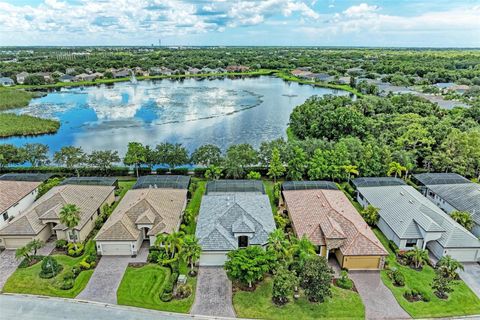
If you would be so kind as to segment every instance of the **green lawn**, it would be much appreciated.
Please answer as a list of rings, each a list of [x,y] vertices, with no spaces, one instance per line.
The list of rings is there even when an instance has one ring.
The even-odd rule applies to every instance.
[[[364,307],[360,297],[357,293],[332,286],[333,297],[323,303],[310,303],[303,295],[297,300],[280,307],[275,305],[271,299],[271,295],[273,283],[271,278],[266,278],[257,288],[254,292],[239,291],[234,294],[233,299],[233,304],[238,317],[251,318],[276,319],[296,319],[294,320],[326,318],[339,319],[364,319],[365,315]]]
[[[384,283],[392,292],[400,305],[414,318],[441,317],[462,316],[476,314],[480,314],[480,300],[463,281],[455,281],[454,292],[450,294],[447,300],[439,299],[433,292],[431,288],[431,284],[435,275],[433,268],[426,266],[419,272],[397,263],[394,255],[388,245],[388,241],[378,228],[373,230],[390,254],[387,258],[390,266],[398,269],[405,275],[405,287],[394,287],[385,270],[381,272],[381,277]],[[403,297],[404,291],[414,289],[426,295],[430,298],[430,302],[409,302]]]
[[[196,178],[192,178],[192,182],[194,182],[198,185],[194,193],[188,203],[186,207],[186,210],[192,210],[192,211],[196,217],[197,216],[199,212],[202,198],[205,191],[207,181],[205,180],[200,179]],[[195,233],[196,225],[196,220],[192,221],[188,226],[186,226],[185,232],[188,234],[193,234]]]
[[[119,187],[118,195],[120,200],[115,203],[114,204],[113,208],[114,210],[129,189],[130,190],[136,182],[136,179],[131,179],[133,180],[120,180],[118,181]]]
[[[14,293],[32,294],[50,296],[69,298],[74,298],[85,288],[94,270],[89,270],[81,272],[75,281],[74,287],[68,290],[64,290],[58,289],[63,281],[63,275],[82,260],[83,257],[74,258],[64,255],[55,255],[53,256],[63,267],[62,272],[52,279],[43,279],[39,277],[39,275],[41,268],[41,262],[27,268],[18,268],[7,281],[3,288],[3,292]]]
[[[160,300],[160,295],[163,287],[170,274],[170,269],[154,264],[148,264],[140,268],[128,267],[124,275],[117,292],[117,296],[118,304],[171,312],[188,313],[194,301],[195,292],[196,278],[192,278],[188,277],[188,282],[191,286],[193,292],[191,296],[185,299],[179,300],[173,300],[169,302],[164,302]]]
[[[269,198],[271,206],[272,212],[274,215],[277,214],[277,207],[274,200],[273,191],[274,184],[273,181],[269,180],[263,180],[264,188],[265,186],[265,191]],[[277,182],[281,182],[283,181],[279,181]]]

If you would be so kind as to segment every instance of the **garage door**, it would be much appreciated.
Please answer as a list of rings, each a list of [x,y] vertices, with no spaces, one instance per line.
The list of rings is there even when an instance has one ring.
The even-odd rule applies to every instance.
[[[479,256],[477,256],[477,253],[478,249],[446,249],[445,251],[445,255],[450,255],[450,256],[458,261],[463,262],[474,262],[478,260]]]
[[[129,256],[132,255],[131,247],[131,243],[100,243],[101,245],[102,251],[102,255],[125,255]]]
[[[355,270],[359,270],[378,269],[380,261],[380,257],[376,256],[359,256],[351,257],[345,256],[344,259],[343,267],[349,269]]]
[[[227,259],[226,253],[224,252],[214,252],[216,253],[210,252],[205,252],[201,254],[200,259],[200,263],[199,261],[200,266],[223,266],[225,262]]]
[[[8,249],[16,249],[24,246],[33,239],[30,238],[4,238],[5,244],[5,248]]]

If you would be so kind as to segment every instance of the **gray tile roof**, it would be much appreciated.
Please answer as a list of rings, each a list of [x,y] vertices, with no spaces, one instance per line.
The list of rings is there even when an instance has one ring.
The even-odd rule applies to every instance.
[[[275,228],[275,224],[268,196],[261,193],[245,192],[237,193],[215,193],[203,196],[199,216],[197,224],[196,235],[203,250],[210,251],[227,251],[237,249],[238,245],[237,238],[235,238],[234,233],[254,233],[253,237],[249,239],[249,244],[263,245],[267,243],[268,236]]]
[[[382,218],[399,237],[403,239],[412,238],[422,238],[419,228],[433,232],[443,232],[442,237],[437,241],[445,248],[480,247],[480,241],[468,231],[457,223],[447,214],[440,209],[411,186],[405,185],[400,185],[396,186],[362,187],[357,189],[367,200],[372,205],[380,209],[379,213]]]
[[[447,173],[430,173],[428,174],[422,174],[414,175],[416,179],[431,190],[436,194],[447,202],[457,210],[470,212],[474,221],[478,224],[480,224],[480,185],[472,182],[465,178],[457,174]]]

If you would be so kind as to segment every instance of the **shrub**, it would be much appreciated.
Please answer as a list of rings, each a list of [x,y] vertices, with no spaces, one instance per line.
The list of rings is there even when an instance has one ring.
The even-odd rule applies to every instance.
[[[264,274],[270,271],[276,259],[275,255],[272,251],[268,250],[267,251],[258,246],[249,246],[246,248],[242,248],[232,251],[227,254],[228,258],[224,267],[229,278],[240,282],[247,285],[251,288],[253,283],[263,279]]]
[[[82,270],[88,270],[92,267],[91,266],[89,263],[84,260],[82,260],[79,264],[79,265]]]
[[[396,245],[394,241],[390,240],[388,241],[388,245],[393,252],[396,253],[397,253],[399,249],[397,245]]]
[[[72,272],[74,276],[75,279],[79,274],[80,274],[82,270],[80,266],[78,264],[77,266],[73,266],[71,272],[72,270]]]
[[[60,239],[55,241],[55,247],[58,249],[65,249],[65,248],[67,245],[67,241],[64,239]]]
[[[74,284],[74,279],[64,279],[64,280],[60,286],[60,289],[63,290],[68,290],[73,288]]]
[[[295,287],[298,285],[298,279],[296,276],[295,272],[292,272],[283,267],[278,269],[273,278],[273,282],[272,297],[273,302],[279,305],[284,305],[289,301],[288,297],[292,295]]]
[[[389,270],[387,274],[392,281],[395,286],[403,287],[405,284],[405,279],[403,274],[398,270]]]
[[[332,297],[331,284],[333,276],[333,270],[329,267],[326,258],[319,256],[313,256],[305,262],[300,274],[301,284],[309,301],[314,302],[323,302],[328,297]]]
[[[39,276],[42,278],[46,278],[46,279],[55,277],[63,268],[56,260],[55,258],[47,256],[42,261],[41,270]]]
[[[258,172],[254,171],[250,171],[247,175],[247,179],[252,180],[260,180],[261,178],[261,174]]]
[[[164,302],[168,302],[172,300],[173,298],[173,296],[171,292],[165,292],[161,295],[160,299]]]
[[[188,297],[192,294],[192,289],[190,285],[186,284],[181,284],[183,285],[179,285],[176,290],[175,297],[177,299],[184,299]]]
[[[76,250],[75,248],[75,244],[73,243],[68,243],[67,248],[67,254],[72,257],[78,257],[82,255],[84,250],[84,245],[80,243],[77,243],[76,246]]]
[[[273,189],[273,198],[275,206],[277,206],[279,205],[279,201],[281,193],[281,183],[278,182],[274,184]]]
[[[38,262],[43,260],[44,256],[37,255],[34,255],[30,256],[30,259],[23,259],[18,266],[18,268],[25,268],[29,267]]]
[[[68,271],[66,272],[65,272],[63,276],[63,280],[65,280],[74,279],[75,277],[74,273],[72,271]]]
[[[348,274],[345,270],[341,270],[341,275],[339,279],[337,279],[336,284],[339,287],[344,289],[351,290],[353,287],[353,282],[350,278],[349,280]]]

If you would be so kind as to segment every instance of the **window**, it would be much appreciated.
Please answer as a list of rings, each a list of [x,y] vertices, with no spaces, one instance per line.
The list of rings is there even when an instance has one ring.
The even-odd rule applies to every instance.
[[[9,217],[8,214],[8,212],[5,212],[2,214],[4,221],[7,221]]]
[[[415,246],[417,243],[417,239],[407,239],[406,242],[406,247],[410,248]]]
[[[239,236],[238,239],[238,247],[240,248],[244,248],[248,246],[248,237],[246,236]]]
[[[71,242],[72,241],[76,241],[77,239],[77,235],[75,231],[74,230],[70,230],[69,232],[68,230],[68,236]]]

